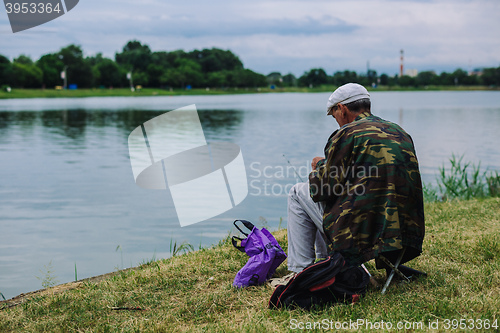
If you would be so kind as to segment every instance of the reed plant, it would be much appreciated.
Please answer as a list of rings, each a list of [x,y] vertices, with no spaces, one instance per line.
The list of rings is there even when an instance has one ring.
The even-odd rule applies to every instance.
[[[43,288],[49,288],[54,286],[58,284],[60,282],[59,281],[55,275],[55,273],[54,269],[52,265],[52,261],[50,261],[46,266],[45,264],[43,269],[40,269],[41,276],[36,276],[37,279],[40,280]]]
[[[492,197],[499,197],[500,195],[500,173],[496,170],[495,172],[486,177],[489,194]]]
[[[179,245],[177,245],[177,241],[173,241],[171,238],[170,243],[170,252],[172,257],[174,257],[182,252],[184,253],[188,253],[189,252],[194,251],[194,246],[186,241],[183,242]],[[201,248],[201,244],[200,242],[200,246]]]
[[[437,179],[437,188],[429,184],[424,184],[423,190],[424,194],[424,199],[428,201],[466,200],[474,198],[478,198],[495,197],[500,196],[500,176],[498,171],[491,172],[485,171],[481,171],[481,163],[475,164],[471,162],[463,162],[464,155],[459,157],[453,154],[449,160],[450,164],[449,169],[444,166],[440,167]]]

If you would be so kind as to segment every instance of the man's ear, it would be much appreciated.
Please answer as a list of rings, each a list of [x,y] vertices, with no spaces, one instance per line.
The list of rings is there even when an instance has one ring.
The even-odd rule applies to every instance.
[[[345,119],[346,116],[347,108],[346,106],[340,103],[338,103],[338,106],[341,118]]]

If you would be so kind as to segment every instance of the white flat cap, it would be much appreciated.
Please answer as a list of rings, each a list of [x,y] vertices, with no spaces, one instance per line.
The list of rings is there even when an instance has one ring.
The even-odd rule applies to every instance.
[[[355,83],[348,83],[341,86],[334,91],[330,96],[327,103],[327,115],[331,115],[332,111],[332,107],[340,103],[345,104],[353,102],[361,99],[370,98],[370,95],[366,89],[366,88],[359,84]]]

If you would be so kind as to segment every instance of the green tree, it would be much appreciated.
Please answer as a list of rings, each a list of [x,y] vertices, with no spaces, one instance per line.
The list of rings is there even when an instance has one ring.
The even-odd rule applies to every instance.
[[[367,87],[377,83],[377,77],[378,79],[377,72],[374,70],[369,69],[366,74],[361,74],[357,76],[356,82],[362,85]],[[332,76],[332,81],[333,83],[334,79]],[[349,81],[352,82],[354,81]]]
[[[149,83],[147,84],[151,87],[159,87],[163,84],[160,83],[160,79],[163,74],[164,74],[165,70],[163,66],[152,63],[147,67],[147,68],[146,72],[149,78]]]
[[[367,72],[366,77],[366,85],[372,86],[370,85],[375,84],[376,84],[378,76],[376,71],[371,69],[370,68]]]
[[[471,85],[475,84],[475,77],[470,77],[467,72],[462,69],[459,68],[454,71],[451,75],[453,77],[453,81],[455,85]]]
[[[182,59],[178,59],[175,63],[177,69],[180,74],[181,82],[181,87],[186,87],[184,86],[190,85],[193,87],[200,87],[204,86],[204,79],[203,75],[201,71],[201,67],[198,63],[194,61],[189,59],[184,58]]]
[[[412,87],[416,85],[416,79],[407,75],[402,75],[404,76],[399,77],[397,81],[397,84],[402,87]]]
[[[283,77],[283,85],[287,87],[293,87],[297,86],[298,81],[297,78],[291,73],[289,73],[284,76]]]
[[[20,55],[20,56],[14,59],[14,63],[15,62],[19,64],[29,65],[33,65],[33,62],[31,58],[30,57],[23,54]]]
[[[467,72],[467,74],[464,78],[463,76],[463,80],[461,84],[466,85],[472,86],[474,85],[478,85],[480,84],[480,80],[479,80],[478,76],[474,75],[469,75]]]
[[[226,77],[224,73],[222,72],[212,72],[207,74],[206,83],[207,86],[212,87],[224,87],[224,85],[226,81]]]
[[[41,69],[43,73],[43,79],[42,77],[43,86],[50,87],[61,86],[63,85],[63,81],[60,74],[64,67],[64,63],[61,60],[58,54],[46,54],[41,57],[36,63],[37,67]]]
[[[150,84],[150,78],[148,72],[148,67],[153,61],[153,55],[148,45],[142,43],[136,40],[131,40],[123,48],[122,53],[115,53],[115,59],[118,64],[128,72],[132,72],[134,84],[146,86]],[[158,84],[159,80],[159,77],[155,77],[151,82]]]
[[[185,52],[181,50],[178,51],[168,52],[163,51],[157,52],[153,52],[151,55],[151,61],[147,67],[146,70],[149,80],[148,85],[152,87],[172,86],[172,79],[168,77],[173,75],[174,72],[167,73],[167,70],[172,69],[176,67],[176,63],[179,59],[188,58]]]
[[[380,84],[385,86],[388,85],[389,85],[389,77],[386,73],[380,75]]]
[[[416,78],[416,83],[418,86],[422,86],[435,85],[438,81],[438,77],[434,71],[422,71],[424,72],[419,72]]]
[[[249,69],[239,69],[237,70],[231,71],[234,75],[234,85],[237,87],[259,87],[266,86],[267,83],[266,76],[256,73]]]
[[[165,71],[165,73],[160,77],[159,81],[162,86],[176,87],[182,87],[185,81],[185,78],[181,72],[175,68],[170,68]]]
[[[499,86],[500,84],[500,67],[496,68],[485,68],[481,77],[481,81],[484,85],[491,86]]]
[[[112,87],[121,87],[126,85],[126,76],[125,71],[118,66],[112,59],[104,58],[93,67],[96,71],[98,76],[95,82],[97,86]]]
[[[283,79],[281,73],[279,72],[273,72],[269,74],[268,74],[266,78],[268,84],[270,85],[274,85],[280,87],[282,86]]]
[[[162,67],[165,70],[169,68],[174,67],[175,60],[183,57],[179,55],[184,53],[184,51],[178,52],[176,51],[172,52],[160,51],[158,52],[153,52],[151,58],[151,63],[158,66]]]
[[[0,55],[0,86],[5,85],[12,85],[12,78],[13,72],[12,65],[9,59],[2,55]]]
[[[91,56],[86,58],[85,60],[91,67],[93,80],[92,81],[91,86],[95,87],[100,86],[100,83],[99,83],[101,75],[99,70],[97,67],[98,64],[102,62],[104,58],[101,53],[97,53],[95,56]]]
[[[298,81],[300,86],[311,86],[315,87],[324,84],[328,83],[328,76],[325,71],[321,68],[314,68],[309,71],[310,72],[305,72],[299,79]]]
[[[188,56],[193,60],[200,64],[201,69],[204,73],[208,73],[226,70],[234,70],[243,69],[243,65],[239,58],[230,51],[223,50],[216,48],[211,49],[195,50],[189,53]]]
[[[148,45],[142,44],[137,40],[133,40],[128,42],[123,48],[122,53],[115,53],[115,59],[118,64],[129,70],[146,72],[147,68],[152,61],[152,54],[150,49]]]
[[[166,60],[168,61],[168,65],[172,67],[175,67],[178,60],[186,58],[189,58],[188,54],[185,51],[181,50],[176,50],[167,53]]]
[[[93,74],[91,64],[91,62],[84,59],[83,54],[81,47],[73,44],[68,46],[61,49],[58,54],[59,58],[64,65],[66,69],[67,79],[68,84],[76,84],[78,87],[85,88],[91,87],[93,81]]]
[[[132,75],[133,79],[133,84],[137,86],[138,85],[140,85],[144,87],[147,86],[149,86],[149,77],[147,73],[146,72],[138,71],[134,71]]]
[[[332,78],[332,83],[337,86],[339,86],[343,85],[347,83],[361,83],[359,78],[356,72],[347,70],[343,70],[345,71],[339,71],[335,72]]]
[[[235,72],[233,71],[222,71],[225,77],[225,81],[224,86],[229,87],[235,87],[237,83],[236,78]]]
[[[31,60],[31,59],[25,56],[21,56],[14,60],[12,66],[12,70],[13,86],[20,88],[40,88],[42,84],[43,74],[42,70],[35,65]]]
[[[389,77],[388,78],[388,86],[390,86],[390,87],[398,85],[399,75],[397,74],[393,75],[395,76]]]
[[[445,72],[441,72],[439,76],[439,81],[440,85],[447,86],[455,85],[454,84],[454,80],[453,76],[449,73]]]
[[[95,66],[101,62],[105,59],[107,58],[103,57],[102,53],[99,52],[94,56],[87,57],[86,60],[89,64],[89,65],[93,67]]]

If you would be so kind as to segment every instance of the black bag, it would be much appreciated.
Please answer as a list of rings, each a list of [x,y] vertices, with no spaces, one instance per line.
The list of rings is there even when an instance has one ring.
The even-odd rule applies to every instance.
[[[324,260],[313,264],[307,267],[285,285],[279,285],[273,293],[269,302],[269,308],[279,308],[283,307],[292,308],[297,306],[304,309],[308,310],[314,305],[323,305],[329,303],[354,303],[366,292],[366,288],[369,282],[369,276],[361,266],[345,268],[345,261],[341,254],[336,252],[331,256]]]

